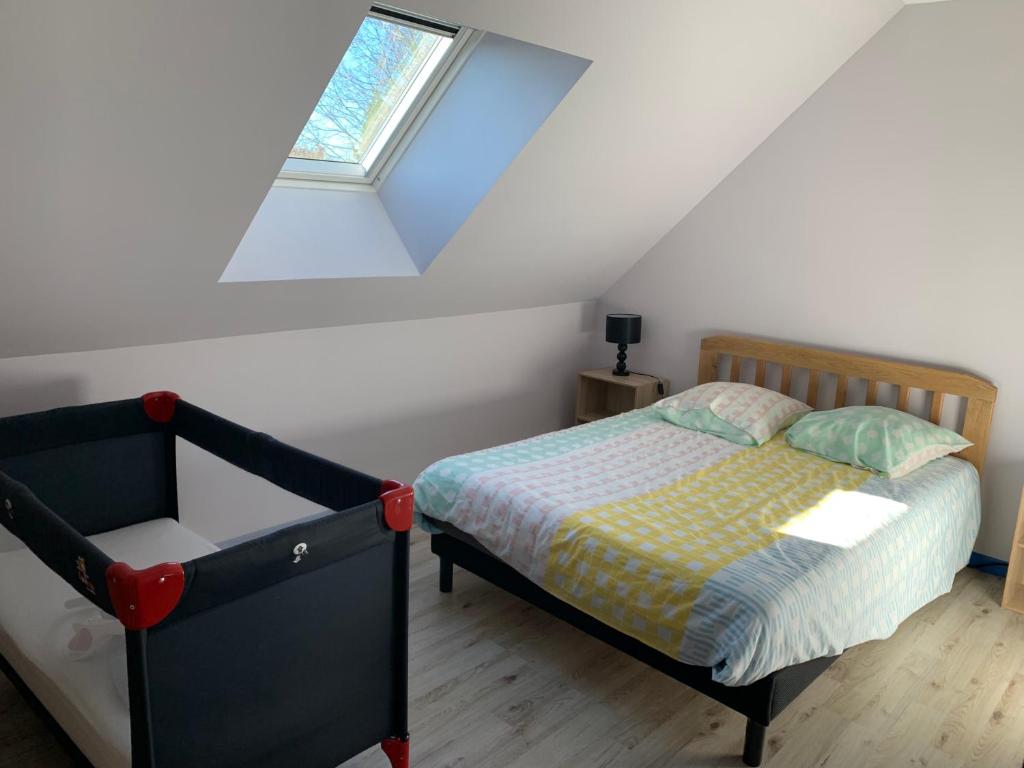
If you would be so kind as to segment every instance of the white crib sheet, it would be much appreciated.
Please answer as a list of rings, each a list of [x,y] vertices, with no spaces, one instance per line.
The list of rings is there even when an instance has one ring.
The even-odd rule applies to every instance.
[[[96,768],[128,768],[131,763],[130,732],[123,629],[85,600],[25,548],[0,553],[0,652]],[[171,519],[164,518],[89,537],[92,542],[110,557],[140,569],[166,561],[184,562],[218,551],[218,547]],[[76,652],[68,648],[77,624],[87,625],[98,640],[90,650]]]

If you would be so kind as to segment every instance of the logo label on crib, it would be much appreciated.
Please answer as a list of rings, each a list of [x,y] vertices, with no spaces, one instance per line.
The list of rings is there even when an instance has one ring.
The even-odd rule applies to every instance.
[[[95,586],[87,573],[85,557],[79,556],[77,559],[76,564],[79,580],[85,587],[89,593],[96,594]]]
[[[294,547],[293,552],[294,558],[293,563],[299,563],[302,559],[308,552],[308,547],[306,543],[299,543]]]

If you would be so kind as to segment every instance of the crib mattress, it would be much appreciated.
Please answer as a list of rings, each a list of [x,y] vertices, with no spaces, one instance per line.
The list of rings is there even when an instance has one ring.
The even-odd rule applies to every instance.
[[[898,480],[889,480],[788,447],[781,434],[761,447],[749,448],[670,424],[649,408],[509,445],[446,459],[425,470],[415,484],[417,510],[422,516],[454,525],[553,595],[676,660],[711,669],[714,681],[733,686],[750,684],[776,670],[821,657],[833,656],[858,643],[890,636],[904,618],[951,588],[954,574],[967,563],[980,521],[978,474],[972,465],[954,457],[938,459]]]
[[[131,765],[130,726],[124,634],[119,623],[84,599],[25,548],[0,553],[0,651],[13,668],[96,768],[125,768]],[[152,520],[88,538],[112,559],[123,561],[139,570],[166,561],[184,562],[218,551],[218,547],[171,519]]]

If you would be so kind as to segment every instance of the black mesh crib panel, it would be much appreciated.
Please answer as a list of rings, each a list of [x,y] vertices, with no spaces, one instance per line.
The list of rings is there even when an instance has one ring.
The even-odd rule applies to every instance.
[[[177,435],[210,453],[246,471],[328,509],[346,509],[376,498],[382,489],[380,480],[283,443],[266,434],[248,429],[184,401],[178,401],[170,424]]]
[[[162,517],[177,518],[174,437],[164,426],[147,417],[142,399],[136,399],[67,408],[0,419],[0,471],[29,488],[41,502],[82,535],[87,536]]]
[[[336,766],[374,743],[406,735],[408,533],[389,530],[383,523],[383,504],[375,502],[281,531],[185,564],[186,590],[171,616],[151,629],[129,634],[129,678],[142,682],[132,687],[133,765],[161,768],[252,766]]]

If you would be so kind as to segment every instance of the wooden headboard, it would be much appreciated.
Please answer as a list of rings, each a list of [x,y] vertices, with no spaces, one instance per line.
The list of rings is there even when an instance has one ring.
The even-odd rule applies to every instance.
[[[931,422],[939,424],[943,417],[943,406],[947,395],[962,398],[966,403],[961,427],[956,430],[974,444],[957,455],[975,465],[980,475],[983,470],[997,391],[993,384],[977,376],[954,370],[738,336],[705,337],[701,343],[698,384],[726,378],[720,366],[723,357],[729,358],[728,380],[740,382],[745,360],[754,360],[753,384],[767,386],[769,366],[780,368],[777,391],[793,397],[794,376],[806,371],[806,395],[801,399],[814,408],[835,408],[856,404],[877,404],[880,383],[896,386],[895,408],[908,412],[912,390],[921,390],[931,395],[927,413]],[[823,377],[834,376],[834,398],[832,405],[821,405],[818,401]],[[855,380],[865,381],[863,403],[847,403],[849,383]]]

